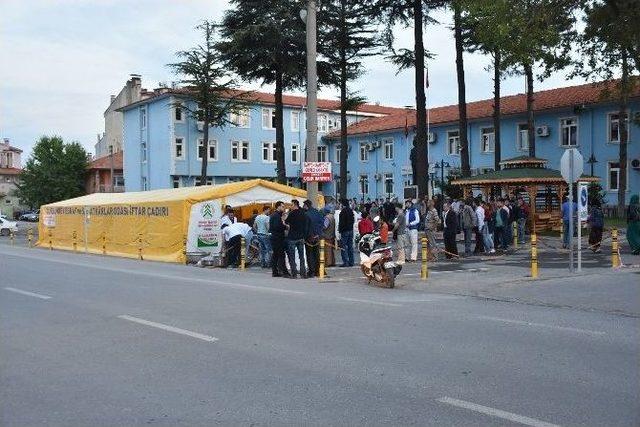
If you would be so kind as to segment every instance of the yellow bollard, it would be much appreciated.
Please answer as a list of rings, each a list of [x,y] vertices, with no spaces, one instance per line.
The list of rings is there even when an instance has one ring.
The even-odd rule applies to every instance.
[[[14,235],[13,231],[10,231],[10,236],[11,244],[13,247],[14,243]]]
[[[32,228],[29,228],[27,233],[28,241],[28,247],[31,248],[32,246],[33,233]]]
[[[142,233],[139,233],[138,238],[138,258],[139,260],[143,260],[142,251]]]
[[[422,237],[421,242],[422,247],[421,274],[421,279],[425,281],[428,277],[427,256],[428,258],[428,241],[427,237]]]
[[[612,251],[611,255],[612,259],[612,268],[616,268],[620,266],[620,260],[618,250],[618,230],[614,228],[613,230],[612,228]]]
[[[245,254],[246,248],[245,239],[243,235],[240,240],[240,247],[241,245],[240,252],[240,268],[241,270],[245,270]]]
[[[532,234],[531,235],[531,277],[534,279],[538,278],[538,269],[537,246],[537,237],[535,233],[534,233]]]
[[[106,255],[106,232],[103,232],[102,235],[102,254],[105,255]]]
[[[48,230],[49,244],[49,249],[52,250],[52,233],[51,229]]]
[[[319,246],[320,244],[319,253],[319,276],[318,274],[319,279],[323,279],[325,276],[325,239],[320,239]]]
[[[513,222],[513,245],[516,250],[518,246],[518,232],[517,223],[515,222]]]
[[[77,232],[75,231],[74,230],[72,234],[73,242],[73,251],[76,252],[77,252]]]

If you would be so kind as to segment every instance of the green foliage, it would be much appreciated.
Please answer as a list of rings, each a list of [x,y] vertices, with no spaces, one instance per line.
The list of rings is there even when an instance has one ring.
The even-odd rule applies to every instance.
[[[601,185],[597,183],[590,183],[588,187],[588,202],[590,206],[591,206],[597,203],[602,206],[606,197],[607,193],[603,189]]]
[[[23,203],[31,207],[38,207],[42,205],[80,196],[85,194],[84,181],[87,164],[87,154],[83,147],[77,142],[65,143],[61,137],[55,136],[51,137],[43,136],[36,144],[20,176],[20,180],[16,194]]]

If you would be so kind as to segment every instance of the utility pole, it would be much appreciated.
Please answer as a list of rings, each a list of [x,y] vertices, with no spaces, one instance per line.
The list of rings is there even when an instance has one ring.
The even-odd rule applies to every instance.
[[[306,12],[306,32],[307,62],[307,107],[306,160],[307,162],[317,162],[317,75],[316,52],[316,0],[308,0]],[[308,199],[312,201],[315,206],[317,202],[318,188],[317,182],[307,182],[307,193]]]

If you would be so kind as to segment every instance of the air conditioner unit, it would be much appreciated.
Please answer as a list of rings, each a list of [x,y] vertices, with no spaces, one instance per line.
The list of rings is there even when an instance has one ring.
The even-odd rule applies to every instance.
[[[640,158],[636,158],[631,160],[631,166],[633,169],[640,170]]]
[[[545,137],[549,136],[550,133],[549,128],[547,125],[544,125],[536,127],[536,135],[541,137]]]
[[[374,147],[372,143],[368,143],[367,142],[366,147],[368,151],[373,151],[374,149]]]
[[[374,149],[375,148],[380,148],[381,146],[381,141],[377,141],[373,142]]]
[[[197,124],[197,130],[199,131],[203,131],[204,129],[204,122],[202,121],[198,121]]]
[[[377,172],[374,176],[374,178],[376,181],[380,181],[382,177],[382,174],[378,173]]]
[[[431,144],[433,144],[436,142],[437,138],[437,134],[436,134],[433,132],[428,132],[427,138],[427,142]]]

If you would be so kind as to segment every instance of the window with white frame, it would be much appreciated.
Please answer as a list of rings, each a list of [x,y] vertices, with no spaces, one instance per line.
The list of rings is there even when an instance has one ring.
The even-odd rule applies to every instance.
[[[561,139],[560,144],[564,147],[570,147],[577,146],[578,128],[577,118],[573,117],[571,118],[565,118],[560,120],[560,131]]]
[[[174,108],[174,121],[177,122],[183,122],[184,118],[184,114],[181,105],[175,105]]]
[[[207,148],[208,155],[207,157],[207,161],[217,161],[217,140],[209,140]],[[198,160],[202,160],[204,153],[204,139],[200,138],[198,141]]]
[[[327,160],[327,147],[321,145],[317,147],[317,161],[320,162],[326,162]]]
[[[336,163],[340,163],[341,159],[341,144],[338,142],[335,146],[335,161]]]
[[[291,111],[290,118],[290,125],[291,131],[292,131],[296,132],[300,130],[300,111]]]
[[[266,163],[272,163],[276,161],[276,155],[275,142],[262,142],[262,161]]]
[[[230,113],[229,119],[233,126],[241,128],[250,128],[250,113],[248,109],[244,108],[234,112]]]
[[[447,154],[452,155],[460,155],[460,141],[459,130],[454,130],[456,131],[451,131],[447,132]]]
[[[384,160],[393,160],[394,156],[394,143],[393,139],[386,139],[383,141],[384,153]]]
[[[481,129],[481,149],[483,153],[490,153],[494,152],[495,144],[495,137],[494,128],[493,127],[489,128],[485,128]]]
[[[141,160],[142,162],[146,162],[147,160],[147,145],[145,141],[142,141],[141,144]]]
[[[172,179],[172,184],[173,188],[179,188],[181,185],[181,180],[179,176],[174,176]]]
[[[295,143],[291,145],[291,163],[298,164],[300,160],[300,145],[296,143]]]
[[[389,195],[394,193],[394,181],[393,174],[391,173],[385,173],[384,176],[384,189],[386,194]]]
[[[247,162],[250,160],[249,141],[232,141],[231,148],[231,160],[234,162]]]
[[[368,146],[367,142],[360,142],[359,148],[360,160],[362,162],[367,162],[369,159],[369,153]]]
[[[263,107],[262,110],[262,128],[265,129],[274,129],[276,128],[276,124],[275,109],[273,108]]]
[[[612,113],[608,115],[609,128],[608,133],[608,139],[609,143],[620,143],[620,122],[618,113]],[[628,117],[625,113],[625,121],[627,133],[627,142],[629,138],[629,124]]]
[[[184,139],[180,137],[179,138],[175,138],[174,147],[174,158],[177,159],[183,159],[184,157]]]
[[[147,126],[147,113],[146,108],[142,107],[140,111],[140,123],[141,129],[145,129]]]
[[[368,175],[364,174],[365,175],[360,175],[359,182],[359,186],[360,194],[364,196],[368,194],[369,192],[369,180]]]
[[[327,132],[328,130],[328,116],[325,114],[318,114],[317,124],[318,132]]]
[[[608,162],[608,180],[607,185],[609,191],[618,191],[619,187],[620,167],[619,162]]]
[[[517,142],[517,149],[520,151],[529,151],[528,132],[528,126],[525,122],[518,125]]]

